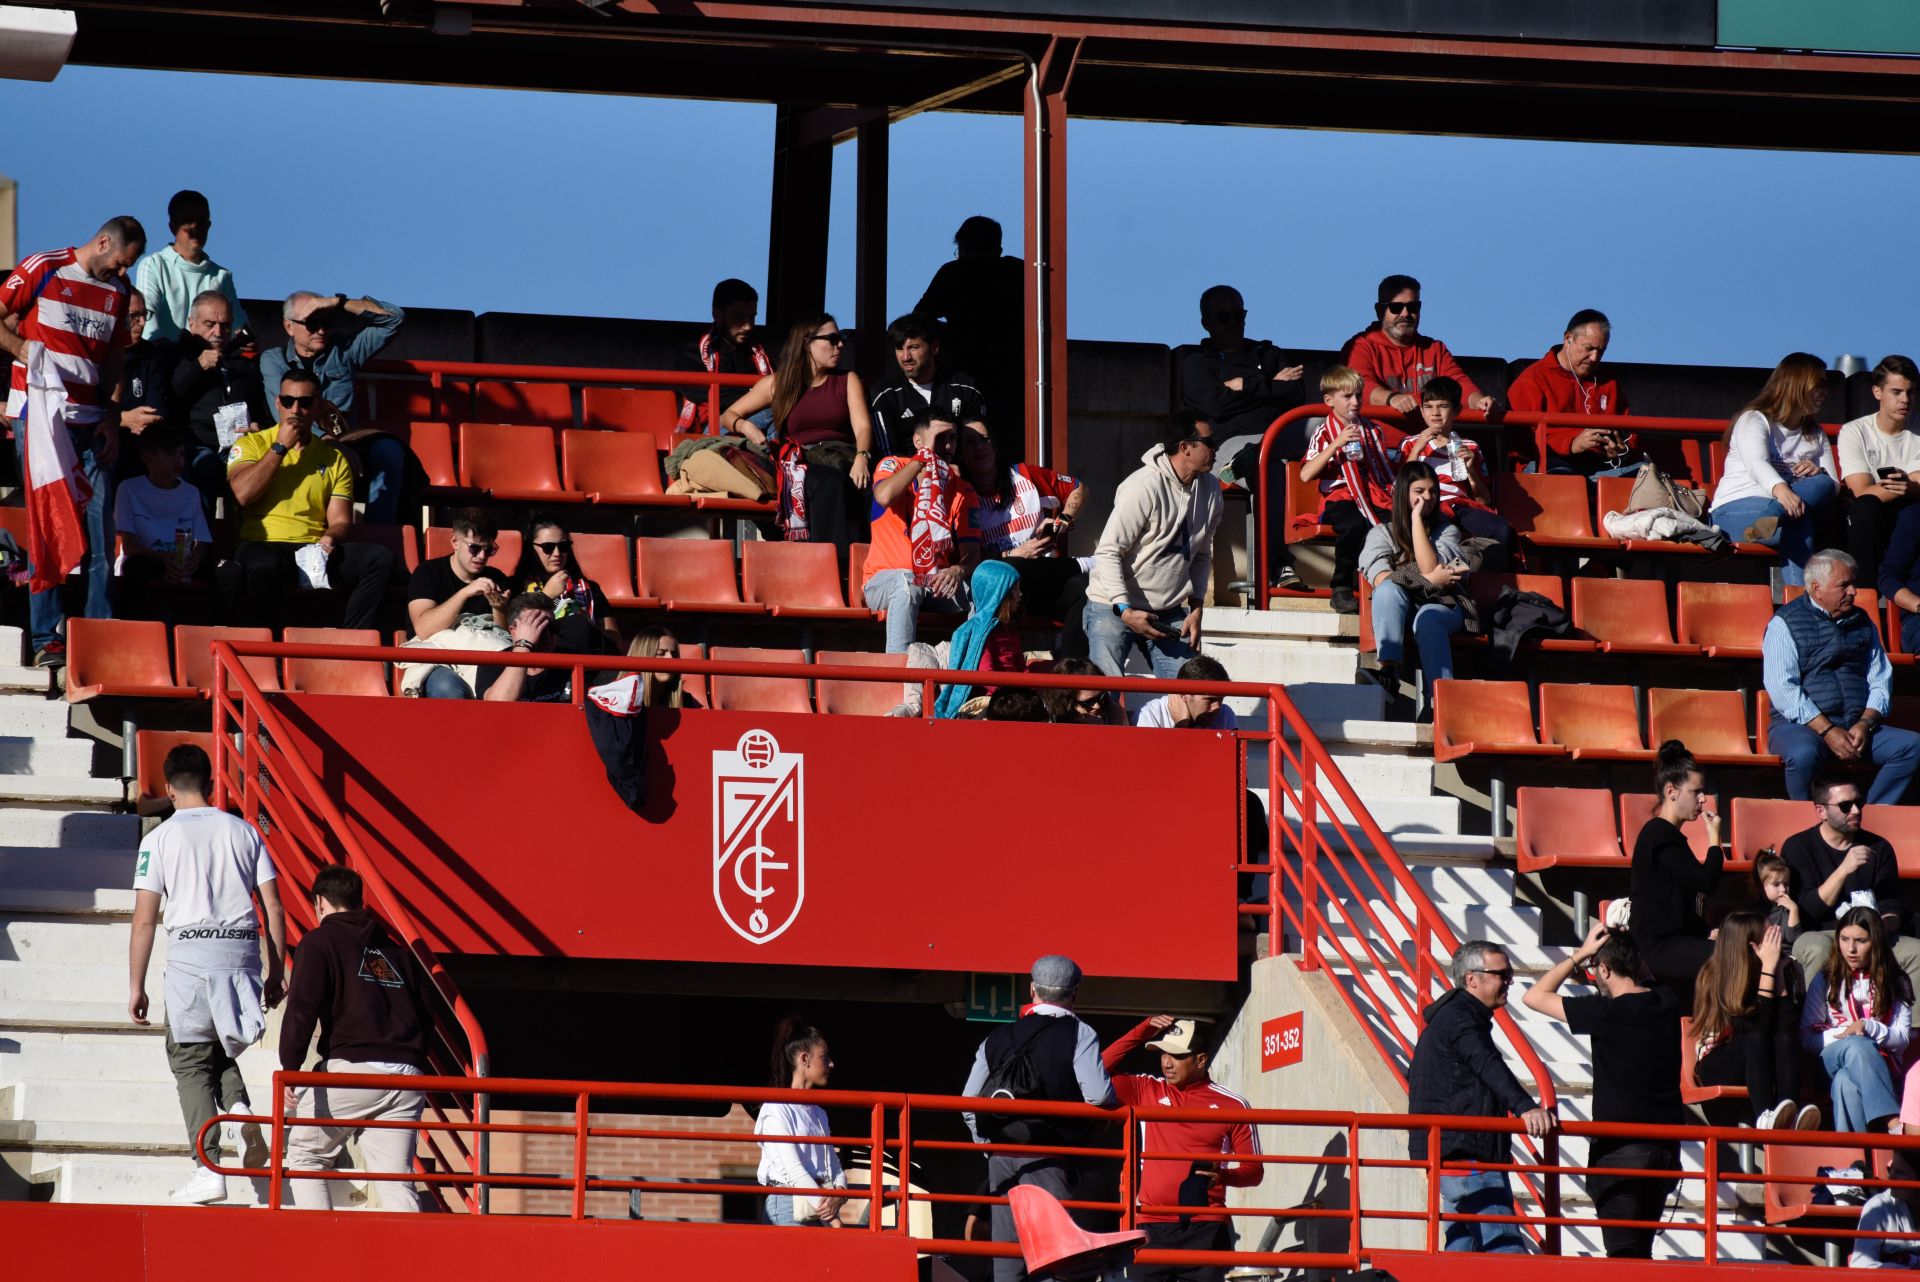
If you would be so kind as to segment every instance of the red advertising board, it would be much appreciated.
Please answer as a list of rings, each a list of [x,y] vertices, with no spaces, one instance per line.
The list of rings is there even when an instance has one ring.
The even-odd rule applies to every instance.
[[[1261,1068],[1263,1072],[1300,1063],[1303,1058],[1303,1012],[1296,1012],[1263,1022],[1261,1030]]]
[[[645,813],[629,812],[610,787],[580,711],[566,706],[280,695],[299,750],[337,798],[369,855],[446,953],[676,960],[1024,973],[1037,953],[1067,952],[1094,975],[1229,980],[1236,975],[1235,889],[1241,807],[1231,733],[662,709],[650,720]]]

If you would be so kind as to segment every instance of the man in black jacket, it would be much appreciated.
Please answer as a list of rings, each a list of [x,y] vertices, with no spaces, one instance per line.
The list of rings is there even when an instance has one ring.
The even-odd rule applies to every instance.
[[[380,920],[362,907],[362,878],[344,866],[332,865],[315,875],[313,900],[317,925],[298,946],[278,1050],[283,1071],[301,1070],[315,1026],[319,1025],[319,1072],[415,1076],[428,1069],[429,979],[405,942],[394,938]],[[292,1127],[286,1148],[289,1171],[331,1170],[348,1140],[358,1133],[366,1170],[375,1173],[411,1173],[417,1136],[411,1129],[363,1128],[353,1124],[366,1121],[418,1121],[424,1104],[424,1095],[397,1082],[393,1088],[287,1087],[286,1115],[331,1119],[336,1125]],[[295,1178],[289,1184],[295,1208],[331,1210],[331,1180]],[[377,1181],[383,1210],[409,1212],[420,1210],[412,1183],[403,1181]]]
[[[1884,838],[1863,830],[1861,789],[1852,777],[1824,772],[1815,778],[1809,790],[1820,822],[1784,841],[1779,852],[1789,865],[1789,892],[1799,907],[1801,932],[1793,944],[1793,955],[1807,977],[1820,973],[1832,951],[1840,913],[1855,905],[1871,907],[1880,912],[1892,942],[1893,956],[1915,991],[1920,993],[1920,940],[1905,932],[1908,913],[1901,893],[1899,865],[1894,850]]]
[[[1497,945],[1479,939],[1462,945],[1449,966],[1455,988],[1427,1007],[1409,1072],[1409,1110],[1411,1114],[1522,1118],[1528,1134],[1539,1138],[1555,1126],[1555,1117],[1536,1103],[1510,1071],[1492,1038],[1494,1012],[1504,1005],[1514,976],[1510,959]],[[1442,1213],[1503,1216],[1516,1215],[1507,1173],[1483,1171],[1440,1175],[1440,1197]],[[1444,1225],[1445,1250],[1517,1253],[1525,1251],[1525,1239],[1516,1223],[1450,1221]],[[1499,1163],[1509,1161],[1510,1142],[1506,1133],[1441,1131],[1440,1163]],[[1409,1135],[1409,1155],[1418,1161],[1429,1158],[1428,1130],[1415,1128]]]
[[[200,293],[191,304],[187,327],[176,347],[176,361],[171,371],[168,392],[172,421],[184,425],[189,438],[187,480],[199,490],[209,520],[213,518],[216,499],[228,492],[226,480],[227,451],[238,437],[275,423],[275,415],[267,403],[258,362],[240,357],[233,345],[232,304],[217,290]]]
[[[870,402],[878,456],[910,452],[913,422],[924,417],[948,418],[962,427],[978,424],[985,430],[986,403],[972,376],[949,368],[940,358],[941,346],[934,322],[912,313],[894,320],[886,332],[896,360],[896,368],[876,390]]]

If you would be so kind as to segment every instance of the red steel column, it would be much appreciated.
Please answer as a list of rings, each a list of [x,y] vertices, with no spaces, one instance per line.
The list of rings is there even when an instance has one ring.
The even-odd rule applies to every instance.
[[[1055,37],[1035,67],[1025,102],[1025,249],[1028,268],[1026,292],[1026,406],[1027,457],[1059,470],[1068,465],[1066,354],[1066,233],[1067,93],[1081,43],[1078,37]]]

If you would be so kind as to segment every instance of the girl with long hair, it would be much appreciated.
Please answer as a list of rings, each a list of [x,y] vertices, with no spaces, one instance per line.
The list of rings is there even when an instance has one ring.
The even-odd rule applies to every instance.
[[[1694,978],[1715,951],[1704,916],[1704,898],[1715,889],[1723,869],[1725,853],[1721,843],[1722,817],[1704,808],[1704,777],[1683,743],[1669,739],[1657,751],[1654,813],[1636,838],[1630,869],[1631,923],[1653,976],[1673,987],[1683,998],[1691,995]],[[1704,815],[1710,848],[1706,860],[1697,860],[1681,827]]]
[[[1790,585],[1804,584],[1804,566],[1814,550],[1817,527],[1839,492],[1840,482],[1832,451],[1818,417],[1826,399],[1825,363],[1816,356],[1796,351],[1779,362],[1760,394],[1735,417],[1722,439],[1728,455],[1710,505],[1710,521],[1736,541],[1760,543],[1777,548],[1784,559],[1783,580]]]
[[[1841,1131],[1883,1130],[1900,1115],[1900,1102],[1895,1083],[1900,1080],[1910,1036],[1911,997],[1903,974],[1893,963],[1885,929],[1877,908],[1856,906],[1840,916],[1833,949],[1823,970],[1810,981],[1801,1023],[1802,1043],[1807,1051],[1817,1054],[1831,1082],[1834,1130]]]
[[[804,1137],[824,1137],[831,1134],[824,1109],[812,1104],[768,1102],[760,1107],[755,1124],[756,1135],[793,1137],[783,1141],[762,1140],[757,1183],[804,1191],[796,1194],[769,1194],[764,1205],[771,1224],[839,1227],[847,1182],[837,1151],[831,1144],[792,1142]],[[778,1025],[773,1044],[770,1086],[799,1091],[826,1087],[833,1064],[824,1034],[796,1017],[787,1017]]]
[[[1388,693],[1390,707],[1398,703],[1406,636],[1411,626],[1422,670],[1420,719],[1428,718],[1426,693],[1433,681],[1453,676],[1451,637],[1465,626],[1461,606],[1428,597],[1465,594],[1467,573],[1459,527],[1441,513],[1437,474],[1429,464],[1416,461],[1405,464],[1395,478],[1390,519],[1370,529],[1360,554],[1360,572],[1372,587],[1372,620],[1379,666],[1376,678]]]
[[[864,385],[856,373],[839,369],[847,342],[832,315],[822,313],[796,323],[789,331],[775,373],[762,378],[720,415],[720,426],[765,446],[771,439],[750,418],[764,409],[772,409],[773,445],[780,467],[780,522],[788,540],[833,543],[844,565],[850,544],[866,537],[867,490],[872,482],[873,430]]]
[[[553,649],[565,653],[592,654],[620,653],[623,643],[606,597],[597,583],[584,576],[574,555],[572,539],[563,523],[555,515],[535,514],[526,527],[519,564],[510,585],[513,592],[539,592],[554,602]]]
[[[686,691],[680,673],[644,672],[640,674],[639,705],[645,707],[684,708],[699,708],[701,703]],[[655,625],[639,630],[626,650],[629,658],[656,658],[674,659],[681,655],[676,636],[666,628]]]
[[[1784,950],[1783,931],[1756,911],[1731,912],[1721,923],[1713,949],[1699,975],[1694,998],[1690,1035],[1695,1042],[1695,1081],[1701,1085],[1745,1085],[1757,1129],[1820,1129],[1821,1118],[1818,1106],[1798,1104],[1800,1057],[1796,1034],[1797,996],[1792,981],[1797,972]]]

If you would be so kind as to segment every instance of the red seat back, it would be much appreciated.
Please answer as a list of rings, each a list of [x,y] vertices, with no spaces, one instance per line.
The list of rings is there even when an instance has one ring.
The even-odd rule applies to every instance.
[[[1787,839],[1819,822],[1819,814],[1810,801],[1763,798],[1740,797],[1733,799],[1730,860],[1748,866],[1761,850],[1770,847],[1778,851]]]
[[[136,732],[136,801],[143,813],[167,803],[167,783],[164,770],[165,759],[174,748],[191,744],[199,747],[213,757],[216,736],[211,732],[171,730],[143,730]]]
[[[1517,591],[1537,593],[1565,609],[1566,599],[1564,581],[1556,575],[1494,573],[1474,573],[1468,580],[1469,591],[1476,604],[1483,612],[1490,610],[1504,588],[1511,586]]]
[[[554,430],[541,426],[463,422],[459,429],[459,468],[461,484],[474,487],[510,491],[557,492],[562,489],[557,471]]]
[[[1288,461],[1285,465],[1286,492],[1285,528],[1290,536],[1296,533],[1294,523],[1297,519],[1318,513],[1322,505],[1322,499],[1317,480],[1303,480],[1300,475],[1300,464]]]
[[[1524,872],[1564,863],[1583,865],[1625,862],[1613,815],[1613,795],[1608,789],[1536,787],[1526,786],[1516,789],[1516,850],[1519,869]]]
[[[412,421],[409,426],[409,446],[431,486],[451,489],[462,485],[455,459],[452,434],[449,424],[443,421]]]
[[[1592,537],[1594,533],[1591,516],[1589,485],[1586,477],[1571,475],[1543,475],[1520,473],[1503,473],[1496,476],[1496,510],[1521,534],[1548,537]]]
[[[736,578],[731,544],[723,540],[651,538],[635,539],[637,593],[640,597],[687,603],[738,603],[741,598]]]
[[[1596,639],[1626,646],[1638,644],[1667,645],[1673,644],[1664,583],[1656,580],[1576,577],[1572,580],[1572,621],[1574,626]]]
[[[627,539],[623,535],[603,533],[570,533],[574,556],[582,574],[600,586],[612,603],[633,597],[633,577]]]
[[[841,594],[837,556],[832,544],[757,540],[744,543],[741,550],[741,573],[744,600],[774,606],[806,608],[845,608],[847,603]]]
[[[1685,744],[1697,756],[1745,756],[1753,752],[1748,736],[1743,696],[1736,690],[1717,691],[1655,688],[1648,691],[1649,738],[1655,745],[1675,738]]]
[[[355,522],[349,526],[345,538],[345,542],[370,544],[385,547],[393,554],[395,567],[403,567],[408,574],[417,568],[420,560],[418,530],[411,525],[386,525]]]
[[[816,680],[816,697],[820,711],[828,714],[885,715],[902,703],[906,660],[905,653],[890,654],[867,651],[818,651],[815,657],[816,664],[823,666],[853,666],[900,669],[903,681],[872,681]]]
[[[672,390],[663,388],[626,388],[585,385],[582,390],[582,420],[585,428],[653,434],[663,440],[674,431],[678,418],[678,398]]]
[[[174,638],[176,671],[181,685],[199,689],[213,689],[213,664],[210,646],[216,640],[267,642],[274,640],[270,628],[257,628],[181,625],[176,628]],[[263,691],[277,691],[280,687],[276,661],[270,656],[247,656],[241,658],[241,664]]]
[[[1885,613],[1877,590],[1860,586],[1855,592],[1855,605],[1867,613],[1874,623],[1877,633],[1881,634],[1884,645]],[[1791,601],[1806,593],[1803,585],[1786,585],[1783,590],[1783,604]]]
[[[1902,879],[1920,876],[1920,805],[1882,805],[1867,806],[1862,815],[1862,828],[1887,840],[1894,850]]]
[[[810,713],[812,709],[805,678],[788,679],[768,677],[715,675],[710,680],[713,708],[720,710],[795,713]],[[804,665],[804,651],[753,647],[733,647],[715,646],[709,651],[712,660]]]
[[[651,434],[576,430],[564,431],[561,443],[563,479],[568,490],[611,495],[659,495],[663,493],[661,465],[655,439]]]
[[[360,695],[385,695],[389,693],[383,664],[379,661],[291,658],[286,658],[283,678],[285,690],[306,693]],[[287,627],[283,639],[290,644],[357,646],[378,646],[382,644],[381,633],[371,629],[348,629]]]
[[[1627,686],[1542,683],[1539,688],[1541,740],[1572,748],[1597,750],[1603,752],[1637,752],[1645,750],[1633,688]]]
[[[473,383],[470,415],[476,420],[521,424],[540,424],[552,428],[570,428],[573,421],[571,388],[566,384],[550,382],[509,382],[482,380]]]
[[[1525,682],[1442,679],[1434,682],[1434,704],[1433,741],[1437,752],[1443,748],[1469,744],[1538,744],[1528,688]]]
[[[176,688],[169,651],[166,625],[161,622],[70,617],[67,622],[66,682],[69,693],[96,686],[165,692]]]
[[[1683,582],[1677,586],[1677,640],[1688,644],[1758,649],[1765,629],[1773,614],[1770,588],[1764,584],[1743,584]]]

